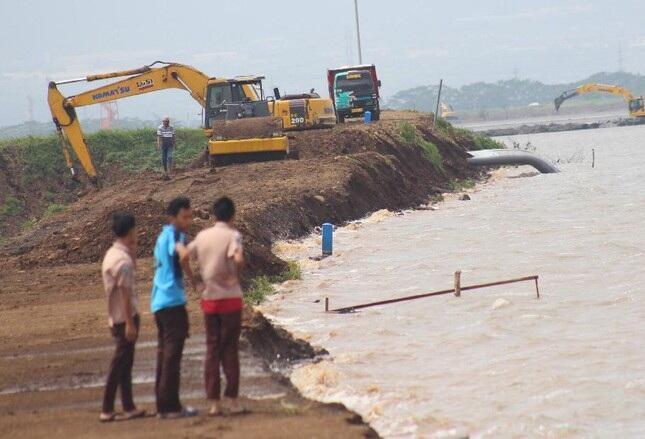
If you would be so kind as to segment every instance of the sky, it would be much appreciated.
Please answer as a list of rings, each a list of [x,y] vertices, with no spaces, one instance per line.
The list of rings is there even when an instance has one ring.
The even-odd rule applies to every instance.
[[[198,1],[102,0],[0,0],[0,127],[28,120],[30,99],[34,120],[45,121],[51,119],[46,102],[47,81],[73,78],[90,74],[140,67],[159,59],[192,65],[212,77],[263,74],[267,91],[278,85],[283,92],[304,92],[313,87],[326,96],[326,68],[358,62],[353,0],[297,1],[276,0]],[[385,98],[405,88],[438,83],[440,78],[453,87],[479,81],[489,82],[516,77],[534,79],[549,83],[576,81],[596,72],[620,70],[645,74],[645,3],[641,0],[512,0],[458,0],[446,1],[398,0],[358,0],[364,63],[376,63]],[[183,91],[173,90],[118,101],[120,117],[159,118],[166,113],[183,122],[198,123],[200,107]],[[78,110],[81,118],[98,118],[98,106]],[[100,84],[60,87],[65,94],[72,94]]]

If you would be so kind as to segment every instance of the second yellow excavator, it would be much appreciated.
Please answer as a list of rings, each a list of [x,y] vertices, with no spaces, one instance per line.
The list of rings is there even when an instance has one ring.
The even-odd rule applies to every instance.
[[[609,93],[623,97],[628,104],[629,113],[631,117],[645,117],[645,102],[643,96],[636,97],[628,90],[626,88],[614,85],[591,83],[586,83],[574,89],[563,92],[560,96],[556,98],[554,102],[556,111],[558,111],[564,101],[579,95],[591,92],[604,92]]]

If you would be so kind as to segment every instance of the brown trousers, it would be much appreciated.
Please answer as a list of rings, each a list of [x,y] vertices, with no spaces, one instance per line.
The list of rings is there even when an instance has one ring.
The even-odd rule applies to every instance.
[[[116,348],[112,360],[110,364],[105,387],[102,408],[103,413],[110,413],[114,411],[115,400],[117,388],[120,388],[120,393],[123,410],[127,412],[135,409],[132,393],[132,377],[131,373],[134,360],[135,342],[129,342],[125,337],[125,323],[112,325],[111,332],[116,344]],[[139,315],[135,315],[133,319],[138,332],[140,322]]]
[[[211,400],[219,400],[221,391],[220,363],[226,378],[226,386],[224,396],[234,398],[238,397],[240,372],[239,353],[239,340],[241,329],[241,311],[222,314],[204,314],[207,346],[205,364],[205,385],[207,398]]]
[[[158,331],[157,363],[155,389],[157,413],[169,413],[182,411],[182,407],[179,398],[181,363],[185,340],[188,336],[189,327],[187,311],[183,305],[160,310],[155,313],[155,321]]]

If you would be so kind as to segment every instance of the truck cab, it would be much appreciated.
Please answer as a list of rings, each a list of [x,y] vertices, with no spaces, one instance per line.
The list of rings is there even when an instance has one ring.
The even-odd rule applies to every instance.
[[[328,80],[330,92],[330,96],[334,103],[337,119],[339,123],[343,123],[347,118],[362,117],[366,111],[370,111],[372,115],[372,120],[378,120],[380,116],[379,93],[380,82],[376,75],[376,68],[372,65],[349,67],[328,70]]]

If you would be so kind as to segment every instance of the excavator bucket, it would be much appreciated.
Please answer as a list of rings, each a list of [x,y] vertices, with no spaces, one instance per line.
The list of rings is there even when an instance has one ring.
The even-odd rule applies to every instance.
[[[555,108],[556,111],[558,111],[560,107],[565,100],[569,99],[578,95],[578,93],[577,89],[572,89],[574,90],[569,90],[564,92],[558,97],[554,100]]]
[[[285,159],[288,153],[288,140],[283,131],[282,119],[275,117],[269,116],[265,117],[255,117],[232,120],[220,120],[212,123],[213,134],[209,142],[210,163],[215,166],[221,166],[230,164]]]

